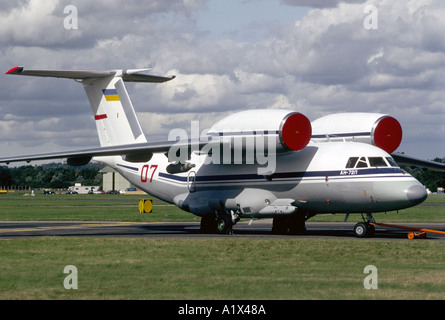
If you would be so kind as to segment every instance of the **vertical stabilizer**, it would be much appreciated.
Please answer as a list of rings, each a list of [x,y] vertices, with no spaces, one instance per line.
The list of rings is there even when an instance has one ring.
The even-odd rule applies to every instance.
[[[146,140],[123,81],[121,77],[116,77],[112,76],[107,78],[82,81],[92,108],[101,146],[111,146],[146,142]]]

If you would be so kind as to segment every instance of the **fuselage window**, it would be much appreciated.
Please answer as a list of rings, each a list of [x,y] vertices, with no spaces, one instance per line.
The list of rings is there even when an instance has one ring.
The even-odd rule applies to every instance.
[[[388,166],[382,157],[369,157],[369,162],[371,167],[386,167]]]
[[[353,157],[349,158],[349,159],[346,165],[346,168],[354,168],[356,164],[358,159],[360,158],[357,157]]]
[[[358,162],[356,166],[356,168],[363,168],[368,167],[368,165],[365,157],[361,157]]]

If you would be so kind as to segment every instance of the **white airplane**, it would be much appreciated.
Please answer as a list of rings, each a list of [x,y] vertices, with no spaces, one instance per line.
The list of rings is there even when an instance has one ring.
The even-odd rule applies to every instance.
[[[445,165],[394,154],[402,139],[402,128],[397,120],[385,114],[367,113],[346,113],[329,115],[311,122],[302,114],[289,110],[248,110],[233,114],[214,124],[206,134],[196,137],[153,142],[147,141],[123,82],[139,82],[160,83],[172,80],[176,77],[161,77],[144,74],[147,69],[98,71],[64,71],[26,70],[22,67],[15,67],[5,74],[73,79],[83,85],[93,110],[101,147],[76,151],[1,158],[0,163],[66,158],[69,165],[86,165],[92,158],[115,169],[134,185],[152,195],[201,217],[201,233],[230,234],[240,218],[273,218],[273,233],[305,233],[305,221],[317,214],[362,214],[363,222],[353,227],[358,237],[373,236],[373,213],[399,210],[417,205],[426,199],[427,193],[423,185],[399,167],[395,160],[400,164],[411,165],[445,171]]]

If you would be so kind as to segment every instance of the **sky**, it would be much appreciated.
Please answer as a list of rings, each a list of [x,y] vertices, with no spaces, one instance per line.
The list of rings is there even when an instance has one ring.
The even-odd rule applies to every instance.
[[[6,76],[5,72],[18,65],[31,69],[102,70],[152,67],[151,74],[177,77],[172,81],[160,85],[127,83],[127,88],[145,133],[150,140],[166,140],[170,131],[176,128],[190,129],[191,121],[199,120],[201,131],[231,113],[248,109],[291,109],[302,113],[312,120],[331,113],[348,112],[375,112],[388,114],[398,119],[403,128],[403,142],[397,151],[425,159],[445,156],[445,21],[445,2],[437,0],[324,0],[154,0],[148,1],[124,0],[20,0],[0,2],[0,157],[7,156],[82,149],[99,146],[94,120],[87,98],[81,85],[71,80]],[[68,5],[75,7],[77,14],[73,20],[73,11],[66,11]]]

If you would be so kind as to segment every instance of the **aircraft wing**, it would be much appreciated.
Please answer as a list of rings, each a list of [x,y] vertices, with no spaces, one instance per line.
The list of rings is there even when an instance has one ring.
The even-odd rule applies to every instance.
[[[0,158],[0,163],[4,163],[8,164],[14,162],[26,162],[57,159],[69,159],[68,164],[77,165],[79,166],[87,164],[93,157],[114,156],[123,156],[127,161],[134,162],[144,162],[148,161],[153,153],[167,153],[173,146],[177,149],[194,147],[199,148],[208,143],[208,142],[190,140],[185,142],[169,141],[163,141],[134,144],[86,149],[81,150],[60,152],[42,154],[6,157]]]
[[[412,157],[402,154],[396,153],[391,154],[392,158],[398,163],[396,164],[403,165],[413,167],[423,168],[439,172],[445,172],[445,163],[436,162],[432,161],[425,160]]]

